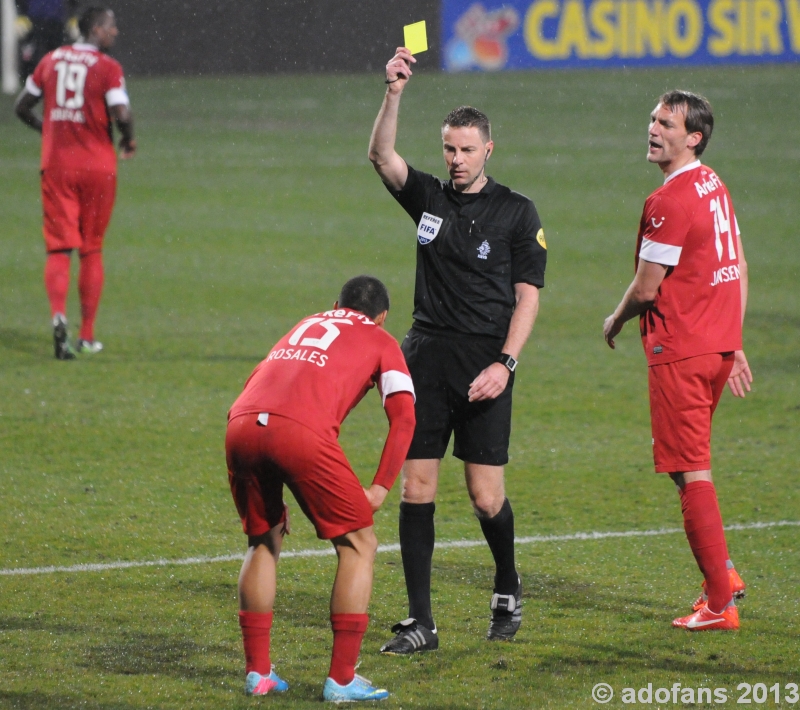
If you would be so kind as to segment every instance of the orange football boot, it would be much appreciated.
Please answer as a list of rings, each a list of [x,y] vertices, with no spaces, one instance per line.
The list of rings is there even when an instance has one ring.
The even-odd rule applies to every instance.
[[[742,599],[745,595],[746,585],[734,568],[730,568],[728,571],[732,595],[734,599]],[[692,606],[693,611],[697,611],[707,604],[706,584],[705,579],[702,583],[703,593],[696,599]]]
[[[699,610],[685,617],[680,617],[673,620],[672,627],[686,629],[690,631],[735,630],[739,630],[739,621],[738,610],[735,604],[731,603],[720,613],[713,613],[706,604]]]

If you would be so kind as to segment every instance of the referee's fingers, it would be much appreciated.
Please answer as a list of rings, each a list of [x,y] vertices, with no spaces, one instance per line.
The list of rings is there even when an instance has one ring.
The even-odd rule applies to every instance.
[[[487,372],[483,371],[472,383],[468,392],[468,397],[470,402],[496,398],[502,393],[505,387],[502,383],[496,381],[488,376]]]

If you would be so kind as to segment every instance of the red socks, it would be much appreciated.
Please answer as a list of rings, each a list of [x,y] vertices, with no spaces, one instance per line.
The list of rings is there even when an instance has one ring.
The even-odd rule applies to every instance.
[[[270,648],[270,635],[273,619],[273,612],[263,613],[239,611],[239,623],[241,628],[246,664],[246,673],[254,671],[262,675],[269,675],[271,671]]]
[[[88,341],[94,341],[94,324],[104,282],[104,275],[102,257],[102,252],[98,251],[81,256],[79,280],[79,292],[81,304],[81,324],[79,338]]]
[[[331,614],[331,622],[334,637],[331,663],[329,676],[340,685],[348,685],[353,679],[363,637],[368,625],[368,614]],[[271,671],[270,648],[270,635],[274,613],[262,613],[239,611],[239,623],[241,628],[246,662],[246,673],[254,671],[262,675],[268,675]]]
[[[709,609],[719,614],[732,599],[729,577],[726,564],[728,555],[719,507],[713,482],[708,481],[695,481],[685,485],[683,489],[679,489],[686,536],[699,567],[705,578]]]
[[[58,252],[51,252],[47,254],[44,275],[45,286],[51,309],[51,318],[60,313],[66,316],[66,303],[69,286],[70,272],[70,251],[60,251]]]
[[[81,323],[79,339],[93,341],[95,336],[93,330],[104,281],[104,275],[102,259],[102,253],[98,251],[81,256],[78,288],[81,304]],[[45,286],[51,309],[51,317],[58,313],[66,315],[66,304],[69,287],[70,273],[70,250],[47,253],[44,275]]]
[[[339,685],[347,685],[353,680],[363,637],[367,628],[369,618],[367,614],[331,614],[331,623],[334,637],[330,670],[328,675]]]

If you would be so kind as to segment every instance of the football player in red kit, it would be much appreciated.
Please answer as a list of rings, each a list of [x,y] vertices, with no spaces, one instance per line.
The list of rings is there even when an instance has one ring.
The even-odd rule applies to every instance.
[[[78,249],[80,258],[79,291],[81,306],[81,322],[77,351],[98,353],[103,345],[94,338],[94,324],[103,285],[102,249],[104,234],[112,213],[116,189],[116,153],[112,138],[112,118],[121,133],[120,156],[129,159],[136,151],[129,101],[121,65],[106,54],[118,34],[113,11],[92,6],[84,11],[79,21],[81,41],[55,50],[46,55],[28,78],[15,106],[18,117],[29,126],[42,133],[41,182],[44,222],[43,230],[47,255],[44,278],[51,309],[56,359],[68,360],[76,357],[67,335],[66,302],[69,284],[71,251]],[[41,99],[45,101],[41,120],[34,114],[33,108]]]
[[[339,560],[330,602],[333,645],[330,669],[323,690],[324,699],[337,702],[381,699],[389,695],[354,672],[368,620],[367,609],[371,594],[374,556],[377,548],[372,513],[380,508],[403,463],[415,428],[414,388],[398,343],[382,326],[388,313],[389,297],[384,284],[371,276],[359,276],[346,282],[332,310],[306,317],[278,342],[250,376],[242,393],[230,409],[226,440],[227,462],[231,489],[249,545],[239,578],[239,615],[246,661],[246,692],[255,696],[289,689],[271,667],[270,634],[276,587],[276,568],[283,536],[288,530],[288,517],[281,493],[286,484],[322,539],[332,540]],[[389,431],[377,471],[370,487],[363,489],[337,441],[341,422],[369,390],[377,384],[389,422]]]
[[[678,487],[687,539],[704,578],[702,596],[693,604],[693,614],[673,620],[673,626],[694,631],[739,629],[739,616],[733,598],[743,596],[745,586],[729,558],[716,491],[712,481],[710,446],[712,416],[727,383],[734,396],[744,397],[753,379],[742,347],[742,327],[748,292],[747,266],[730,193],[714,171],[699,161],[713,130],[713,115],[707,99],[689,92],[671,91],[661,97],[650,119],[648,161],[658,164],[665,176],[665,182],[646,201],[640,223],[636,255],[636,274],[623,299],[604,324],[604,337],[611,348],[624,323],[639,315],[642,341],[648,361],[651,420],[656,472],[668,473]]]

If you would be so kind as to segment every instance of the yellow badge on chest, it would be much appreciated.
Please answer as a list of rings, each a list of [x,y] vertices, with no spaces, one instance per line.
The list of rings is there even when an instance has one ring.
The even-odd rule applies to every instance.
[[[536,236],[537,242],[545,249],[547,249],[546,241],[545,240],[543,228],[542,230],[541,227]]]

